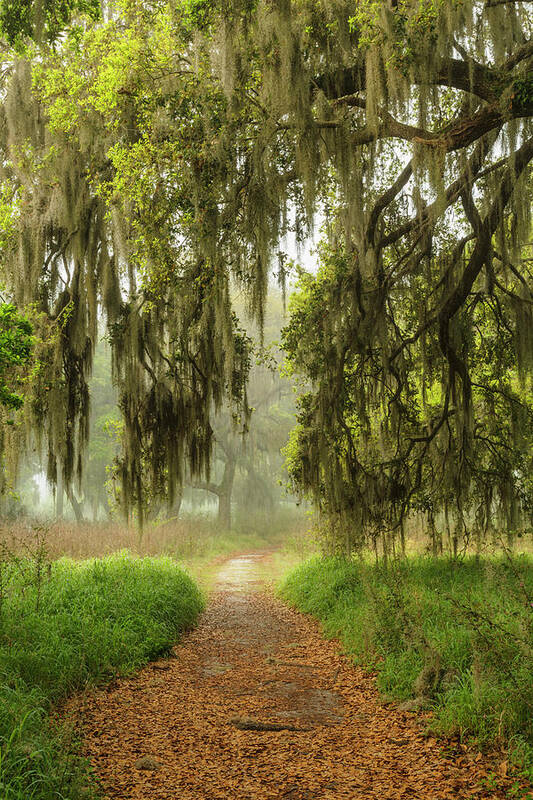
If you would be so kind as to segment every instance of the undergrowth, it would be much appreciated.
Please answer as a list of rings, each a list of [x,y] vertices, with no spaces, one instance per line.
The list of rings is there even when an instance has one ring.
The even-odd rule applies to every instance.
[[[75,800],[93,797],[88,767],[77,754],[75,743],[64,724],[51,721],[51,708],[71,692],[88,684],[108,681],[118,675],[134,671],[148,661],[168,652],[182,631],[192,626],[203,604],[202,596],[192,580],[169,558],[135,558],[125,553],[78,563],[65,559],[44,565],[39,559],[15,559],[1,564],[0,575],[0,797],[4,800]]]
[[[533,560],[529,557],[512,558],[503,555],[495,558],[454,560],[423,557],[404,560],[387,569],[361,561],[348,561],[337,559],[313,559],[289,574],[280,590],[284,600],[321,619],[328,635],[339,636],[346,650],[359,664],[377,671],[379,689],[390,698],[406,703],[406,708],[433,708],[432,728],[438,733],[476,739],[480,747],[497,745],[508,748],[515,762],[533,779]]]

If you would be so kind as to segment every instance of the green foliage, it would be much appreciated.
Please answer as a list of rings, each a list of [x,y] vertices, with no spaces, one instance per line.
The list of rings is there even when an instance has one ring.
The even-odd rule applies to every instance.
[[[6,800],[50,800],[59,796],[75,800],[89,797],[90,783],[86,766],[77,756],[67,730],[49,721],[50,707],[76,689],[136,670],[148,661],[168,652],[182,631],[192,626],[203,604],[199,591],[188,576],[170,558],[136,559],[124,554],[79,563],[65,559],[55,562],[36,580],[36,562],[2,562],[2,593],[0,613],[0,777],[1,796]]]
[[[355,14],[349,18],[351,30],[358,35],[359,46],[365,50],[377,45],[385,49],[389,59],[389,64],[404,72],[414,63],[421,50],[436,44],[439,38],[439,28],[442,23],[443,12],[449,11],[446,5],[458,8],[461,0],[423,0],[415,4],[404,0],[398,2],[393,13],[377,0],[366,0],[359,4]]]
[[[533,727],[531,718],[533,657],[533,565],[530,557],[501,557],[483,559],[469,558],[458,562],[443,558],[415,558],[396,563],[388,570],[362,561],[354,562],[338,559],[316,559],[298,568],[287,577],[281,589],[282,597],[303,611],[316,616],[323,622],[327,635],[340,637],[346,650],[359,663],[378,672],[378,686],[387,696],[400,701],[416,698],[420,707],[433,709],[432,727],[438,732],[476,738],[481,746],[495,744],[509,746],[517,761],[533,775]]]
[[[13,391],[12,385],[17,385],[23,377],[22,370],[29,360],[31,356],[33,344],[33,329],[29,319],[18,311],[14,305],[3,302],[0,306],[0,404],[9,409],[17,409],[22,406],[23,398],[21,394]]]
[[[100,0],[11,0],[2,4],[0,8],[0,36],[4,36],[11,45],[23,45],[24,40],[34,38],[39,41],[43,39],[49,42],[54,42],[65,30],[73,17],[85,15],[92,19],[99,19],[101,12]]]
[[[0,181],[0,252],[8,251],[16,239],[16,223],[20,210],[17,197],[13,187],[6,181]]]
[[[515,81],[512,88],[512,101],[514,106],[526,108],[533,102],[533,72],[530,71],[520,78]]]

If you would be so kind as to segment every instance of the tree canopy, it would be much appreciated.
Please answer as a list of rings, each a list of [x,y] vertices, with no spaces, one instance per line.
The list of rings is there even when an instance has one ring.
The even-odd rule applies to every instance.
[[[65,482],[72,481],[87,437],[88,379],[100,308],[106,317],[125,430],[121,472],[125,502],[141,503],[143,480],[171,498],[186,469],[208,478],[212,446],[211,411],[227,401],[245,423],[249,343],[232,308],[230,287],[237,286],[261,326],[270,271],[285,279],[282,237],[292,232],[300,242],[314,228],[317,211],[325,220],[321,275],[305,282],[286,339],[292,366],[312,383],[303,403],[297,445],[291,454],[295,484],[361,537],[369,530],[396,529],[413,506],[454,509],[459,523],[474,502],[484,525],[496,507],[512,521],[528,504],[524,477],[531,438],[532,305],[530,235],[533,86],[533,20],[530,3],[487,0],[364,0],[356,5],[338,0],[240,0],[223,4],[192,0],[175,3],[123,0],[97,20],[77,5],[62,35],[3,50],[0,132],[2,196],[11,233],[1,238],[3,273],[19,304],[35,303],[61,330],[56,342],[65,382],[45,410],[51,464],[60,463]],[[66,408],[69,437],[56,435]]]

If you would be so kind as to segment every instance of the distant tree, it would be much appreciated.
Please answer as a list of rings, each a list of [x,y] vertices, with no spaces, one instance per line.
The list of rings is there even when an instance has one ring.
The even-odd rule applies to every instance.
[[[247,401],[250,413],[244,417],[236,417],[231,407],[224,407],[212,417],[213,438],[215,442],[212,467],[209,481],[188,476],[184,479],[184,488],[202,489],[216,498],[218,523],[221,530],[229,530],[233,527],[234,510],[244,512],[274,510],[282,492],[280,486],[283,461],[281,450],[286,442],[295,419],[294,387],[292,381],[279,372],[283,357],[279,343],[282,325],[285,320],[285,309],[281,293],[272,287],[266,311],[262,331],[248,319],[245,306],[238,297],[234,299],[234,305],[254,346],[254,354],[247,387]]]
[[[88,446],[82,484],[84,497],[92,512],[93,518],[97,518],[100,510],[109,516],[111,503],[110,488],[112,466],[121,446],[116,434],[121,424],[117,393],[112,381],[109,353],[109,346],[103,340],[96,347],[94,367],[90,385],[91,397],[91,433]]]
[[[238,494],[238,507],[244,511],[273,511],[278,499],[282,462],[281,449],[286,442],[294,421],[293,394],[291,381],[281,378],[276,365],[267,366],[259,364],[251,368],[250,379],[249,400],[251,412],[245,429],[236,424],[228,408],[214,417],[213,424],[215,444],[213,463],[213,473],[209,481],[196,480],[192,482],[192,487],[204,489],[216,497],[218,505],[218,522],[221,530],[230,530],[232,526],[232,503]]]

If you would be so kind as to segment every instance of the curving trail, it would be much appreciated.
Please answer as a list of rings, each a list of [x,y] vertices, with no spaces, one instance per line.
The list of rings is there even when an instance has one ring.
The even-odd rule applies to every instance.
[[[361,800],[442,800],[462,798],[503,798],[508,779],[497,777],[498,789],[484,790],[487,775],[498,770],[483,757],[456,744],[446,746],[424,735],[423,718],[380,704],[372,677],[349,663],[335,642],[324,641],[317,623],[258,592],[257,564],[265,556],[248,554],[227,562],[222,568],[215,591],[197,629],[184,637],[171,658],[152,664],[133,678],[119,681],[113,687],[73,699],[66,709],[76,715],[83,730],[85,749],[102,784],[104,796],[114,800],[307,800],[312,798]]]

